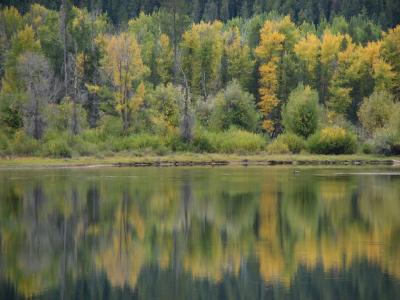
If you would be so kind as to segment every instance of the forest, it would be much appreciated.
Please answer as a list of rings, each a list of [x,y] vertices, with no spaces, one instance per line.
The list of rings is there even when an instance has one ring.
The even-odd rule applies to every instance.
[[[0,156],[38,156],[51,157],[102,156],[124,153],[143,155],[150,153],[160,155],[177,152],[294,154],[301,153],[326,154],[359,154],[400,155],[400,24],[400,6],[398,1],[343,1],[315,1],[207,0],[81,1],[2,1],[0,14]]]

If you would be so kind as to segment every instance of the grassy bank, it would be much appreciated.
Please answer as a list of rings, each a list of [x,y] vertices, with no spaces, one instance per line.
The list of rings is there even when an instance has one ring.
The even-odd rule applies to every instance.
[[[150,155],[144,156],[124,155],[101,157],[96,157],[92,156],[63,159],[32,157],[12,157],[0,158],[0,169],[15,168],[39,168],[80,167],[99,167],[103,166],[118,167],[131,166],[129,167],[150,166],[175,166],[208,165],[214,166],[223,165],[395,165],[400,164],[400,157],[390,157],[366,155],[340,155],[336,156],[316,155],[269,155],[265,154],[249,155],[240,155],[208,154],[186,153],[178,153],[164,156]]]

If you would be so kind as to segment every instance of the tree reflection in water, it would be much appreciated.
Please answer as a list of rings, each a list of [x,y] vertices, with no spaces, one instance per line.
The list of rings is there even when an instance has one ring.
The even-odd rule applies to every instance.
[[[315,176],[315,174],[333,174],[334,170],[303,169],[301,176],[294,176],[290,169],[266,168],[237,169],[233,168],[210,169],[195,168],[191,169],[119,169],[40,171],[9,171],[0,173],[0,299],[36,298],[71,298],[100,299],[128,297],[189,299],[202,298],[210,299],[315,298],[398,298],[400,293],[400,176]]]

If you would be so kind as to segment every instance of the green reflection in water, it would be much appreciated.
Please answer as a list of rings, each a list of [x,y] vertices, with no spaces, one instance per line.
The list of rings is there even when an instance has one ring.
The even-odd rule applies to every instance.
[[[35,297],[46,299],[123,299],[127,298],[154,299],[224,299],[303,298],[394,299],[400,297],[400,177],[395,169],[378,170],[376,175],[370,174],[372,169],[302,169],[299,174],[288,168],[195,168],[161,169],[142,169],[49,170],[29,171],[0,171],[0,299],[13,299]]]

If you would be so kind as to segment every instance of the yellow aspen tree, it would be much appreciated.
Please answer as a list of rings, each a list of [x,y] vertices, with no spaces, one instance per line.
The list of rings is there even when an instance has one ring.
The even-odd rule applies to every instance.
[[[263,122],[263,128],[270,133],[274,132],[274,126],[275,124],[271,117],[269,118],[274,109],[278,106],[279,101],[276,94],[278,83],[276,72],[276,66],[271,62],[261,65],[259,69],[261,79],[260,80],[260,85],[259,92],[261,97],[259,103],[260,111],[264,114],[265,118]]]
[[[198,24],[194,24],[190,29],[183,34],[183,40],[181,44],[182,52],[182,67],[188,78],[188,81],[194,93],[200,95],[205,99],[208,97],[209,93],[215,91],[219,87],[220,77],[219,79],[223,50],[223,42],[222,29],[223,25],[219,20],[212,23],[206,23],[202,22]]]
[[[4,63],[5,55],[6,51],[9,49],[12,38],[23,26],[23,19],[22,17],[16,8],[12,6],[8,7],[6,7],[0,10],[0,63],[2,64]]]
[[[352,101],[351,93],[352,91],[352,82],[356,75],[357,74],[352,74],[350,66],[352,65],[355,59],[355,50],[356,48],[351,39],[347,34],[338,38],[332,45],[337,45],[337,41],[341,38],[341,46],[337,54],[330,53],[331,56],[328,61],[323,63],[332,64],[335,66],[331,69],[332,73],[328,86],[328,97],[325,103],[329,110],[334,114],[340,114],[345,115],[351,105]],[[328,65],[326,65],[326,70],[330,71]]]
[[[18,59],[26,52],[40,53],[40,42],[36,38],[33,30],[31,26],[27,26],[22,30],[21,30],[12,38],[11,43],[10,49],[8,52],[7,57],[5,63],[5,71],[4,77],[2,83],[3,92],[6,93],[20,92],[23,88],[23,83],[18,77],[18,73],[17,71]]]
[[[240,83],[243,88],[247,88],[251,79],[252,74],[254,65],[254,61],[250,55],[250,49],[248,45],[243,42],[239,29],[236,26],[224,33],[224,49],[226,57],[226,82],[230,81],[234,79],[238,79]]]
[[[360,102],[374,90],[381,91],[390,90],[392,79],[394,75],[391,70],[391,66],[384,61],[381,56],[381,42],[373,42],[369,43],[365,46],[355,45],[349,36],[346,35],[342,43],[346,45],[346,49],[343,50],[338,54],[337,65],[331,80],[329,88],[329,100],[327,103],[328,108],[333,112],[341,114],[348,112],[353,101]]]
[[[173,63],[174,57],[173,50],[170,43],[169,37],[165,34],[161,34],[158,44],[158,51],[156,60],[157,64],[157,71],[159,78],[160,76],[161,83],[165,84],[171,81],[172,77]]]
[[[141,81],[149,71],[147,67],[143,63],[139,46],[134,36],[126,33],[122,33],[118,35],[107,37],[105,44],[105,58],[103,62],[103,68],[105,73],[109,78],[114,90],[114,97],[116,104],[116,110],[121,114],[123,125],[123,130],[126,135],[131,125],[132,114],[137,110],[143,100],[144,92],[144,86]]]
[[[259,104],[260,110],[264,115],[263,128],[272,135],[275,132],[279,123],[279,108],[281,101],[285,101],[289,93],[287,70],[289,67],[290,55],[294,53],[294,46],[298,38],[298,31],[294,23],[291,22],[290,17],[287,16],[281,20],[275,21],[267,20],[260,32],[260,42],[255,51],[256,55],[261,63],[259,68],[260,76],[260,86],[259,90],[260,96],[260,100]]]
[[[324,104],[328,103],[329,97],[329,86],[332,78],[337,67],[338,61],[338,57],[341,50],[342,44],[344,37],[341,33],[337,35],[333,34],[327,29],[322,36],[320,58],[320,65],[319,86],[318,90],[319,90],[320,101]]]
[[[390,29],[384,36],[382,40],[382,48],[381,50],[382,56],[386,62],[390,64],[393,72],[394,77],[393,75],[392,92],[398,102],[400,99],[400,25],[399,25],[393,29]]]
[[[392,86],[392,81],[396,75],[392,70],[392,66],[383,59],[382,54],[382,42],[378,42],[372,42],[368,43],[365,47],[360,48],[357,54],[358,59],[360,60],[359,64],[363,67],[363,71],[371,75],[374,80],[375,89],[380,90],[390,90]]]
[[[296,44],[294,49],[295,53],[302,63],[306,79],[306,83],[310,84],[315,88],[317,88],[317,75],[319,63],[321,47],[321,42],[319,38],[314,34],[309,34],[303,38]]]
[[[350,105],[352,100],[350,94],[352,90],[349,86],[351,77],[348,70],[355,58],[355,47],[349,35],[333,34],[327,29],[320,40],[315,34],[310,34],[300,40],[295,46],[295,53],[302,63],[306,79],[309,83],[317,89],[319,93],[320,101],[328,107],[332,113],[344,113]]]

